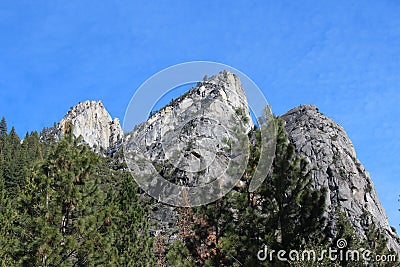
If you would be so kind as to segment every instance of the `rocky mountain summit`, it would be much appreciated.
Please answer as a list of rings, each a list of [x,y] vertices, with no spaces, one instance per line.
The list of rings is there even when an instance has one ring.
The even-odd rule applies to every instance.
[[[241,127],[243,133],[247,134],[253,126],[244,90],[238,77],[230,72],[225,71],[213,76],[201,83],[150,116],[147,121],[135,127],[134,131],[126,136],[125,143],[126,151],[133,150],[132,144],[159,168],[157,171],[171,177],[171,182],[193,186],[209,183],[223,173],[229,160],[229,145],[235,137],[232,133],[236,127]]]
[[[85,101],[77,104],[76,106],[72,107],[60,122],[52,127],[43,131],[41,138],[44,139],[59,140],[65,131],[68,124],[73,125],[73,134],[75,138],[82,137],[82,140],[96,151],[108,155],[120,147],[124,135],[118,118],[113,119],[106,109],[101,101]]]
[[[60,122],[58,127],[62,133],[65,129],[67,122],[70,122],[73,126],[73,133],[75,137],[82,136],[84,141],[90,146],[94,148],[106,150],[115,145],[123,138],[123,132],[118,118],[112,118],[101,101],[86,101],[80,103],[72,108]]]
[[[356,158],[356,154],[352,143],[343,128],[331,119],[322,114],[317,107],[310,105],[303,105],[289,111],[281,116],[286,122],[286,128],[291,142],[295,145],[297,153],[306,158],[310,164],[309,167],[313,169],[313,173],[314,187],[319,188],[326,187],[328,196],[326,202],[328,210],[328,221],[334,223],[334,212],[337,207],[345,213],[353,225],[356,232],[361,239],[365,239],[367,229],[371,222],[375,223],[379,229],[388,238],[389,246],[400,252],[399,238],[389,225],[385,211],[380,202],[369,174],[365,169],[361,162]]]

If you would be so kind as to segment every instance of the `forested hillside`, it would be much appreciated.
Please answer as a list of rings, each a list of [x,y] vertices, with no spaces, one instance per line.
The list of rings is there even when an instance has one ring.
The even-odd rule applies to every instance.
[[[6,121],[3,117],[0,126],[0,252],[0,266],[154,266],[156,262],[153,252],[152,239],[149,234],[146,207],[139,199],[138,188],[130,175],[122,170],[123,165],[113,164],[111,159],[102,157],[91,151],[89,147],[80,144],[80,139],[74,140],[68,129],[59,143],[39,142],[39,135],[36,131],[29,134],[21,141],[13,127],[8,133]]]

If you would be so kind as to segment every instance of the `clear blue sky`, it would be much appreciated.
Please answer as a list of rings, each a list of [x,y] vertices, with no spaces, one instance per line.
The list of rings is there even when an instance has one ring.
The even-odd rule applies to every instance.
[[[322,112],[339,122],[346,130],[355,145],[358,156],[370,173],[392,224],[399,228],[400,160],[400,0],[366,1],[146,1],[10,1],[2,0],[0,4],[0,114],[5,116],[9,124],[15,126],[19,134],[49,126],[63,117],[70,107],[83,100],[102,100],[111,114],[122,119],[126,107],[135,89],[151,75],[168,66],[186,61],[199,60],[216,61],[230,65],[245,73],[262,88],[275,114],[280,114],[300,104],[310,103],[318,106]]]

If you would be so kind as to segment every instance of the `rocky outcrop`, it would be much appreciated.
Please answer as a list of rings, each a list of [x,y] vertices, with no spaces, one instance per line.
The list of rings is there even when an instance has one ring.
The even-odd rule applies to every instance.
[[[334,221],[334,210],[338,208],[345,213],[353,225],[356,232],[361,239],[365,238],[368,226],[372,221],[383,232],[388,239],[390,247],[400,252],[399,238],[389,225],[385,211],[380,202],[369,174],[365,169],[361,162],[356,158],[356,154],[352,143],[343,128],[331,119],[319,112],[317,107],[310,105],[303,105],[289,111],[281,116],[286,122],[286,129],[291,141],[295,146],[298,153],[309,161],[309,167],[314,169],[313,173],[314,185],[317,188],[327,187],[327,202],[329,221]]]
[[[248,133],[253,126],[244,90],[238,77],[230,72],[224,71],[217,75],[213,76],[201,83],[150,116],[147,121],[137,126],[132,133],[127,134],[125,142],[126,151],[139,149],[155,166],[159,167],[158,172],[170,177],[170,181],[180,185],[195,186],[208,183],[220,175],[225,170],[229,155],[229,138],[234,138],[231,133],[235,127],[242,127],[244,134]]]
[[[71,123],[73,127],[73,133],[76,138],[81,136],[84,142],[86,143],[96,151],[100,152],[100,151],[104,152],[118,145],[123,140],[123,132],[118,118],[112,118],[101,101],[84,101],[86,102],[81,102],[77,105],[71,108],[66,115],[57,126],[57,131],[60,136],[65,130],[67,123]]]

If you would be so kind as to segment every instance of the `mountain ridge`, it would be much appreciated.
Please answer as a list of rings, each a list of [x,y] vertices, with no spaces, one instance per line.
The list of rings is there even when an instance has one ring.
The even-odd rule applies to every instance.
[[[320,112],[316,106],[310,105],[302,105],[292,109],[280,116],[286,122],[285,127],[291,141],[294,145],[298,154],[307,159],[311,168],[314,168],[313,181],[315,188],[328,188],[326,203],[328,209],[326,217],[331,223],[335,223],[334,212],[336,208],[342,211],[351,222],[360,239],[365,239],[369,223],[375,223],[388,240],[388,246],[400,253],[400,239],[390,226],[385,211],[380,202],[371,178],[362,163],[357,159],[354,146],[343,128],[333,120]],[[131,138],[139,133],[147,133],[139,138],[151,148],[148,152],[154,160],[162,156],[159,152],[162,133],[175,129],[168,116],[174,112],[191,108],[204,97],[208,97],[213,101],[225,101],[237,109],[243,109],[245,115],[251,120],[244,123],[249,130],[253,127],[247,103],[244,103],[237,99],[233,101],[226,93],[230,90],[241,92],[245,95],[239,79],[228,72],[223,72],[210,78],[211,82],[200,84],[189,93],[180,98],[169,106],[164,107],[150,117],[131,133],[125,135]],[[82,136],[84,141],[95,148],[101,147],[106,150],[119,151],[123,133],[118,120],[113,121],[101,102],[92,102],[86,101],[73,108],[57,126],[58,136],[63,130],[67,120],[80,130],[74,131],[75,137]],[[85,120],[93,118],[97,114],[98,118],[85,123]],[[192,184],[195,180],[194,176],[187,180]],[[222,88],[233,87],[227,91]],[[98,138],[107,140],[94,140]],[[220,111],[219,107],[213,108]],[[114,130],[109,130],[112,125]],[[186,137],[191,137],[189,133]]]

